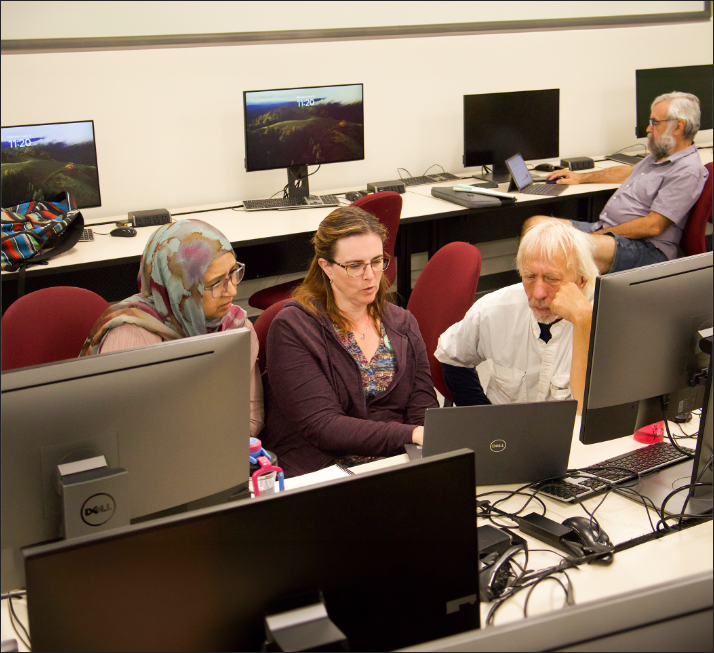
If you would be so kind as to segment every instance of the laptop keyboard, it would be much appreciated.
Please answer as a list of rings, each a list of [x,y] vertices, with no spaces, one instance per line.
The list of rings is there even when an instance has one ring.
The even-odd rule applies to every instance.
[[[547,196],[557,196],[565,190],[565,186],[554,184],[532,184],[521,191],[517,191],[525,194]]]
[[[310,196],[299,198],[281,198],[269,199],[243,200],[243,205],[246,211],[281,209],[296,209],[319,208],[333,206],[340,206],[339,201],[335,195],[328,195],[322,196],[310,195]]]
[[[635,475],[627,470],[643,475],[658,471],[690,459],[695,454],[693,450],[683,447],[685,454],[677,450],[671,443],[663,441],[607,460],[582,471],[592,475],[588,478],[571,478],[550,482],[542,487],[535,486],[539,492],[562,502],[571,503],[594,496],[603,492],[613,485],[621,485],[636,480]]]

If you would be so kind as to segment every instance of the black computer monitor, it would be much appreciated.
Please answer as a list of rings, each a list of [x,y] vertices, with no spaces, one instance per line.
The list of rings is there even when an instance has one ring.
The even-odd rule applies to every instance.
[[[34,650],[154,650],[259,651],[266,637],[264,616],[281,611],[279,606],[300,605],[301,598],[322,595],[329,619],[345,634],[353,651],[386,651],[479,627],[478,558],[473,451],[462,450],[334,481],[198,511],[79,540],[25,549],[28,612]],[[316,642],[304,639],[303,647],[277,650],[316,650]]]
[[[93,120],[71,122],[1,127],[2,207],[11,207],[25,202],[49,199],[64,191],[68,191],[73,197],[78,209],[100,207],[101,203],[94,126]]]
[[[362,83],[326,86],[266,90],[244,92],[245,166],[248,172],[288,168],[288,194],[291,198],[309,195],[307,166],[330,163],[364,160],[364,116]]]
[[[559,89],[464,95],[464,150],[463,163],[465,167],[478,166],[492,166],[493,172],[476,178],[499,182],[509,181],[510,177],[505,161],[519,151],[525,160],[550,158],[559,156]]]
[[[631,435],[640,427],[663,419],[663,396],[668,418],[703,406],[709,356],[698,350],[699,332],[712,327],[712,252],[600,276],[596,283],[580,436],[585,445]]]
[[[18,548],[60,537],[65,516],[57,483],[57,464],[104,454],[111,469],[122,468],[127,471],[129,519],[135,520],[245,485],[248,481],[250,352],[250,332],[245,328],[185,339],[140,348],[2,372],[2,432],[2,592],[23,586]]]
[[[713,65],[704,65],[636,70],[636,137],[641,138],[646,137],[653,100],[660,95],[676,91],[690,93],[696,95],[700,101],[701,115],[700,131],[712,129],[712,121]]]

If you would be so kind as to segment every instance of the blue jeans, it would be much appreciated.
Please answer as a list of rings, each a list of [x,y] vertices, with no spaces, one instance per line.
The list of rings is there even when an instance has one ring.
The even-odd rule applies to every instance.
[[[666,255],[654,245],[645,239],[632,240],[610,232],[604,233],[616,239],[616,248],[615,255],[610,273],[662,262],[668,260]],[[592,231],[594,223],[571,220],[572,225],[577,229],[586,233],[598,233]]]

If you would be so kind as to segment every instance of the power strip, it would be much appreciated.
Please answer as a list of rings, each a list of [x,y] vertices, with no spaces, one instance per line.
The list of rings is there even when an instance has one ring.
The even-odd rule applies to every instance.
[[[157,226],[171,222],[171,213],[166,209],[157,209],[153,210],[133,211],[128,213],[128,220],[131,226],[136,227]]]

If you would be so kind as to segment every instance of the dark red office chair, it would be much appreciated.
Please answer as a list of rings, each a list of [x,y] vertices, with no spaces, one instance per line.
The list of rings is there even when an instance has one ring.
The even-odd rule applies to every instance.
[[[271,305],[260,314],[253,325],[257,335],[259,343],[259,351],[258,362],[261,375],[265,371],[266,361],[266,345],[268,332],[270,325],[277,314],[283,307],[289,298],[278,300],[278,301]]]
[[[42,289],[23,296],[10,305],[2,317],[1,349],[3,371],[58,361],[77,357],[94,323],[109,306],[108,302],[94,292],[78,287],[59,286]]]
[[[706,164],[709,175],[701,194],[699,198],[691,210],[690,215],[684,228],[680,246],[685,255],[689,256],[706,252],[705,231],[707,222],[712,222],[712,162]]]
[[[465,242],[452,242],[439,249],[432,257],[421,272],[411,293],[407,308],[415,317],[426,345],[434,387],[441,393],[450,405],[453,401],[443,378],[441,365],[434,355],[440,335],[449,327],[463,318],[469,308],[473,305],[481,269],[481,255],[477,248]]]
[[[359,207],[375,216],[386,228],[389,234],[383,250],[394,259],[394,251],[398,227],[401,214],[402,198],[400,194],[392,191],[386,191],[368,195],[355,200],[350,206]],[[248,303],[252,307],[264,310],[276,302],[289,297],[293,289],[302,283],[302,278],[265,288],[255,293],[249,298]],[[393,260],[385,273],[391,285],[396,277],[396,264]]]

